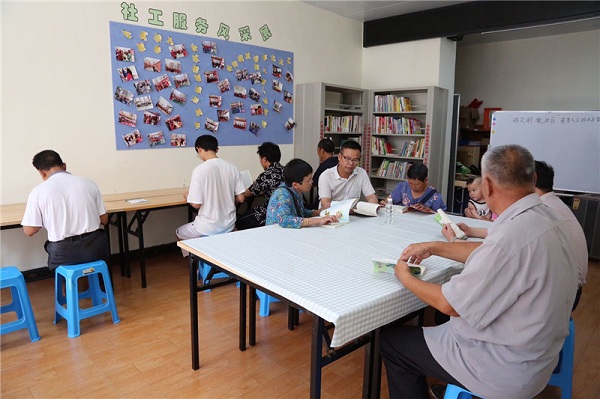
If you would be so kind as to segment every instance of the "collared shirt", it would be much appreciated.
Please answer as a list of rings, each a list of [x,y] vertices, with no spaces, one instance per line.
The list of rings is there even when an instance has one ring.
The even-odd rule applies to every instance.
[[[284,180],[283,171],[283,166],[278,162],[274,162],[255,179],[248,189],[255,197],[264,193],[265,201],[261,203],[258,207],[254,209],[254,215],[257,221],[259,221],[261,225],[265,225],[268,202],[272,194],[281,184]]]
[[[326,169],[320,176],[318,186],[319,198],[329,198],[333,201],[338,201],[353,198],[360,198],[361,192],[366,197],[376,192],[373,187],[365,170],[360,167],[356,167],[347,179],[340,176],[337,167]]]
[[[470,390],[485,398],[496,399],[533,397],[545,387],[556,364],[564,339],[568,333],[568,325],[571,309],[577,289],[577,269],[573,262],[573,241],[567,227],[548,207],[544,206],[536,194],[531,194],[516,202],[504,211],[489,228],[487,238],[467,259],[463,272],[442,285],[442,294],[461,317],[451,317],[449,322],[436,327],[424,328],[425,340],[435,360],[455,378]]]
[[[558,213],[569,229],[571,231],[575,245],[575,256],[574,261],[577,265],[579,273],[578,280],[579,286],[585,285],[588,268],[588,254],[586,238],[582,228],[580,224],[571,210],[553,191],[545,194],[540,197],[542,203]]]
[[[303,199],[299,193],[293,188],[283,184],[275,190],[269,201],[267,211],[266,225],[278,224],[282,227],[291,228],[298,228],[302,227],[302,223],[304,218],[312,216],[312,210],[306,209],[303,203]],[[298,210],[300,210],[301,215],[298,215]]]
[[[46,180],[34,188],[29,195],[22,223],[23,226],[42,227],[46,229],[48,234],[48,241],[57,242],[69,237],[95,231],[100,227],[100,216],[107,212],[100,192],[96,184],[90,180],[64,172],[58,172],[53,174]]]
[[[391,196],[394,204],[406,206],[414,205],[418,203],[431,192],[436,190],[432,186],[428,186],[425,191],[424,194],[417,198],[413,198],[412,191],[408,182],[405,181],[398,184],[392,192]],[[428,198],[423,205],[435,211],[439,209],[446,210],[446,206],[440,194],[437,191]]]

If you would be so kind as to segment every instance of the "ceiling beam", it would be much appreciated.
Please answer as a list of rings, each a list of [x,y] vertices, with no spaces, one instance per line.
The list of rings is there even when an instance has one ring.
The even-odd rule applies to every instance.
[[[528,27],[583,19],[600,17],[600,1],[474,1],[450,6],[363,22],[363,47],[368,47],[410,41],[443,37],[458,37],[469,34]]]

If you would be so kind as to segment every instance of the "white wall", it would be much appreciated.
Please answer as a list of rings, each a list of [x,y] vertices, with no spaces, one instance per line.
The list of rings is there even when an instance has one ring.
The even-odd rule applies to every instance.
[[[589,31],[536,38],[463,46],[457,47],[456,92],[461,94],[461,105],[467,105],[474,97],[484,101],[480,109],[480,124],[483,117],[483,108],[488,107],[500,107],[506,110],[600,110],[600,30]]]
[[[42,181],[31,165],[32,155],[48,147],[57,150],[66,162],[70,171],[96,181],[104,194],[173,187],[188,185],[191,171],[198,161],[192,149],[116,151],[112,107],[109,31],[109,21],[124,22],[119,1],[86,3],[80,2],[2,3],[2,54],[3,58],[1,196],[1,204],[25,202],[31,188]],[[135,25],[149,26],[147,8],[162,9],[165,25],[160,29],[173,30],[170,18],[173,12],[182,12],[188,15],[188,34],[195,34],[193,22],[198,16],[206,19],[210,26],[206,36],[216,37],[217,27],[222,21],[231,27],[231,41],[240,41],[237,28],[248,25],[253,29],[253,39],[247,43],[294,52],[294,83],[322,81],[346,85],[358,85],[361,77],[362,24],[295,1],[261,2],[166,2],[136,2],[139,20]],[[21,238],[22,230],[2,230],[0,265],[15,264],[24,270],[45,265],[45,254],[41,246],[45,230],[32,239]],[[147,246],[175,241],[174,229],[186,219],[185,209],[179,209],[151,213],[144,231]],[[254,177],[260,172],[255,146],[221,147],[219,155],[236,163],[240,169],[249,169]],[[264,43],[257,29],[267,23],[273,36]],[[283,145],[282,163],[293,157],[293,145]]]

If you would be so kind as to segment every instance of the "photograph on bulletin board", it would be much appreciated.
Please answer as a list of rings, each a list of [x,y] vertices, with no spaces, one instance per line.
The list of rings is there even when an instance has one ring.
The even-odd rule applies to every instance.
[[[292,144],[295,124],[293,117],[293,53],[286,51],[189,34],[114,22],[110,22],[111,71],[116,145],[117,150],[124,150],[193,147],[196,138],[204,134],[213,134],[218,138],[220,146],[243,145],[258,145],[266,141],[282,144]]]

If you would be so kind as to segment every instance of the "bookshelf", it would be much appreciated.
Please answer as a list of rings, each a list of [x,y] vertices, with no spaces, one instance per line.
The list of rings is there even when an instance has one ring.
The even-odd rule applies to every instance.
[[[365,141],[365,127],[368,123],[367,108],[367,102],[368,90],[318,82],[314,83],[297,84],[295,90],[295,116],[296,124],[294,142],[294,157],[302,158],[311,164],[315,170],[319,163],[316,153],[318,141],[325,137],[329,138],[334,142],[337,154],[342,143],[350,139],[358,141],[363,147],[363,158],[361,165],[365,164],[366,156],[364,149],[370,144]]]
[[[429,167],[429,183],[441,192],[442,188],[446,117],[447,113],[448,90],[435,86],[417,88],[373,90],[369,92],[371,123],[364,140],[368,145],[366,168],[379,197],[384,197],[390,193],[399,182],[406,180],[406,171],[413,162],[423,162]]]

